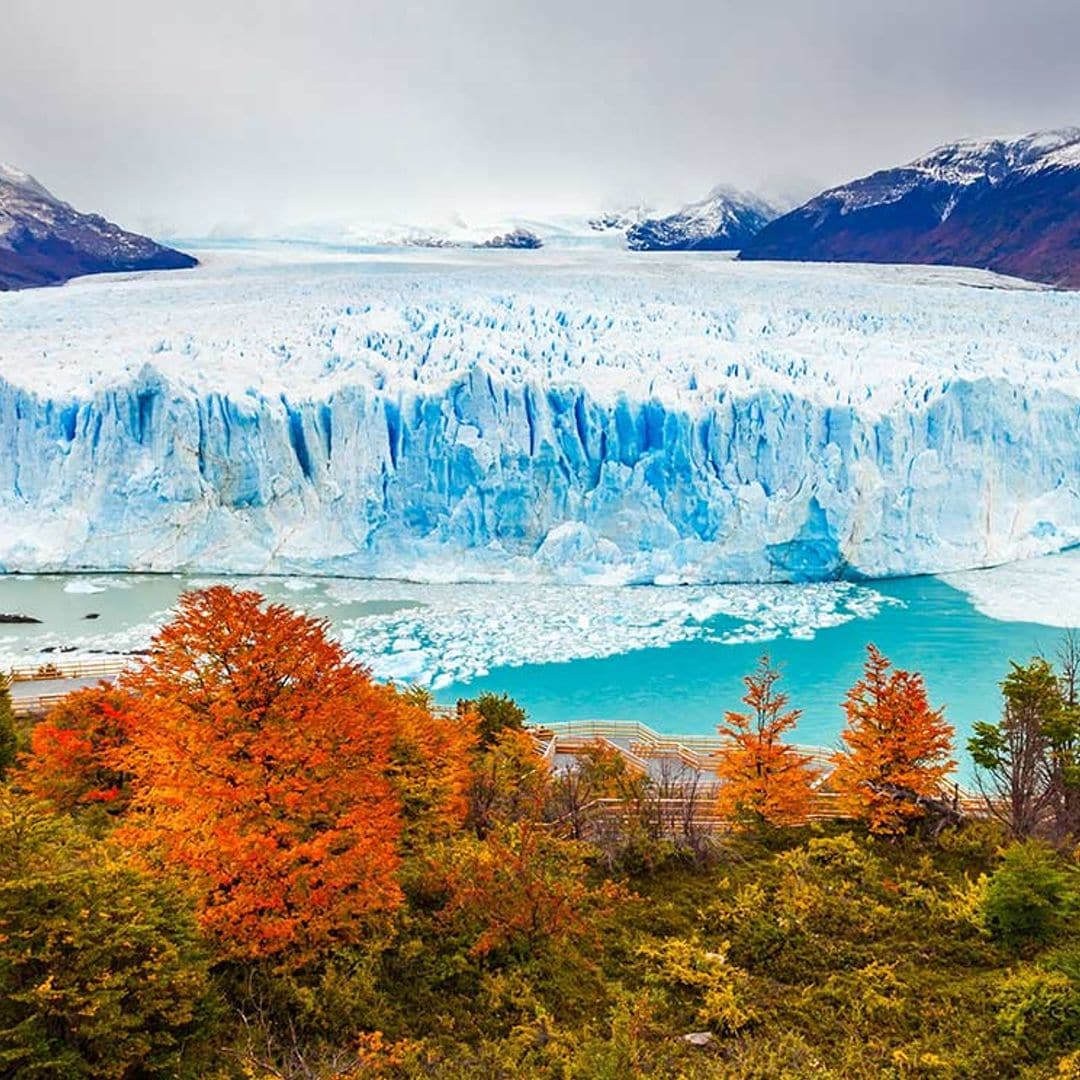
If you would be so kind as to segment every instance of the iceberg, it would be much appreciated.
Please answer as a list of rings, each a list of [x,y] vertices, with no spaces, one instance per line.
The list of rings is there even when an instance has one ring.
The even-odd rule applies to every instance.
[[[81,280],[59,289],[0,296],[0,570],[10,572],[133,570],[388,577],[430,582],[485,580],[612,584],[812,581],[955,571],[1059,551],[1080,541],[1080,297],[973,270],[740,263],[698,254],[644,257],[621,251],[356,252],[204,250],[201,267],[178,279],[141,275]]]

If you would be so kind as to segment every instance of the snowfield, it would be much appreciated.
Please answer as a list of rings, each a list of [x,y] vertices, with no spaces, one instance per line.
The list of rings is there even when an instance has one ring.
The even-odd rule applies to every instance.
[[[718,256],[594,250],[345,252],[290,246],[194,250],[204,265],[194,271],[106,277],[0,296],[0,571],[96,569],[356,575],[429,581],[544,580],[578,583],[776,581],[954,571],[1052,552],[1080,542],[1080,297],[972,270],[739,263]]]

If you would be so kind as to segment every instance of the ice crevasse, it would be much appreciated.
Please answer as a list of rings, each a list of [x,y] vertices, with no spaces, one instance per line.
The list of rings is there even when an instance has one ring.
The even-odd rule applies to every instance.
[[[1018,288],[973,272],[747,266],[689,259],[648,266],[551,257],[523,268],[507,255],[495,261],[343,262],[209,266],[182,279],[107,280],[0,301],[0,569],[10,572],[72,569],[314,573],[435,580],[540,579],[586,582],[785,581],[949,571],[1059,550],[1080,542],[1080,297]]]

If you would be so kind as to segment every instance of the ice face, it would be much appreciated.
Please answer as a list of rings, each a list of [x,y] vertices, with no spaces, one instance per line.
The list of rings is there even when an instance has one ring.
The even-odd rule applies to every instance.
[[[145,275],[0,296],[0,570],[113,569],[359,575],[446,581],[489,579],[606,583],[812,580],[957,570],[1055,551],[1080,541],[1080,295],[1032,289],[978,271],[743,264],[702,256],[638,256],[624,252],[435,252],[361,255],[269,249],[254,253],[197,252],[206,265],[179,280]]]

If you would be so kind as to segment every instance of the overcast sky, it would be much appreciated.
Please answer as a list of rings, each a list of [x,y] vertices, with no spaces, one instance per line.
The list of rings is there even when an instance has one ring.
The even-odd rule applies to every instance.
[[[599,208],[640,198],[669,203],[697,197],[719,182],[792,197],[903,160],[952,138],[1080,124],[1080,0],[332,0],[3,0],[0,4],[0,158],[31,172],[62,198],[132,226],[191,235],[218,229],[280,228],[317,220],[436,220],[458,211],[470,220]]]

